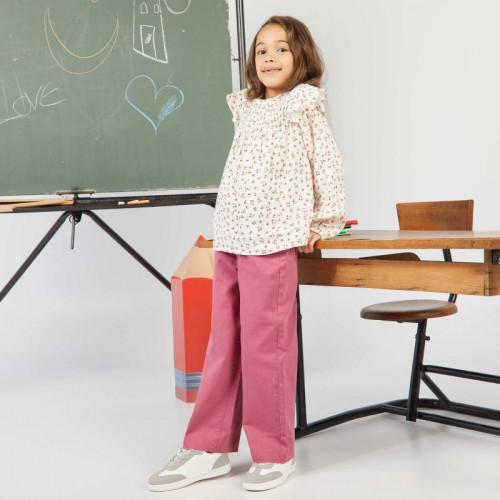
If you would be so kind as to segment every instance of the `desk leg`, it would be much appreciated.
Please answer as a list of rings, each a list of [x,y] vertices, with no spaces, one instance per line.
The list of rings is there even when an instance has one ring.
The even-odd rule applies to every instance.
[[[304,363],[303,349],[302,328],[302,318],[300,308],[300,302],[299,285],[297,288],[297,326],[298,348],[297,384],[296,393],[296,406],[297,430],[304,431],[307,427],[306,405],[305,394],[305,386]]]

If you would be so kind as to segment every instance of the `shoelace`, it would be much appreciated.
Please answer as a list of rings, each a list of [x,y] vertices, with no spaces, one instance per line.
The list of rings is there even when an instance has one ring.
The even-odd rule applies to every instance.
[[[254,466],[258,469],[264,469],[269,467],[266,467],[272,465],[272,463],[271,463],[254,463]]]
[[[176,466],[181,464],[187,460],[191,455],[191,451],[189,450],[184,449],[180,449],[177,453],[168,463],[165,467],[165,468],[176,467]]]

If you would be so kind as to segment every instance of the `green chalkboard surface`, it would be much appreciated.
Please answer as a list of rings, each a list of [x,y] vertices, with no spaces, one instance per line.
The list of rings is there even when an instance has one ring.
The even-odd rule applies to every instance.
[[[92,189],[101,192],[117,192],[179,188],[204,188],[218,185],[234,130],[224,96],[231,91],[231,65],[227,0],[0,0],[0,195],[49,194],[59,190]]]

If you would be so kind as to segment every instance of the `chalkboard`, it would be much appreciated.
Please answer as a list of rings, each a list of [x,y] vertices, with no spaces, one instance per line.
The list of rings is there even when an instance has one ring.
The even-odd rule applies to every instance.
[[[227,1],[220,0],[1,0],[0,5],[0,195],[48,194],[59,190],[92,189],[102,192],[117,192],[179,188],[204,188],[218,185],[234,131],[224,96],[231,91],[231,62]]]

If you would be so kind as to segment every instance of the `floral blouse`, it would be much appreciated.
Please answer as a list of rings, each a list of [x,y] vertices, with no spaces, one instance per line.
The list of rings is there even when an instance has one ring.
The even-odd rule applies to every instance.
[[[245,90],[228,95],[227,100],[237,128],[222,177],[216,204],[214,223],[214,250],[244,255],[264,255],[295,247],[306,245],[311,229],[324,239],[333,237],[342,229],[345,222],[343,164],[325,115],[324,101],[328,92],[306,84],[300,84],[291,91],[272,98],[248,100]]]

